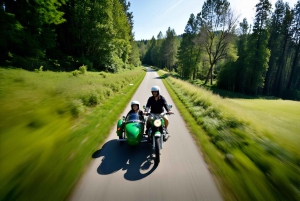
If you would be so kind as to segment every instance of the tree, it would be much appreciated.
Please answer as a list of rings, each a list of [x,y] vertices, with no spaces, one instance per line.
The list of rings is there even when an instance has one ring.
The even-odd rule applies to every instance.
[[[256,14],[253,28],[253,32],[250,36],[249,40],[248,53],[246,60],[248,60],[245,75],[246,75],[245,79],[246,85],[246,93],[251,94],[258,94],[258,89],[263,87],[264,81],[264,77],[266,73],[268,67],[268,63],[270,55],[270,51],[267,47],[268,40],[269,38],[268,23],[271,7],[271,3],[267,0],[261,0],[256,6]]]
[[[161,30],[157,36],[157,40],[155,40],[154,36],[151,40],[150,45],[150,51],[151,65],[156,65],[158,67],[162,68],[163,65],[162,62],[163,61],[161,51],[162,53],[162,45],[164,38],[162,33]]]
[[[204,2],[202,9],[201,29],[198,40],[204,45],[204,49],[208,56],[210,65],[206,79],[204,84],[208,84],[207,83],[210,77],[211,79],[211,83],[212,85],[213,74],[213,70],[217,62],[227,57],[229,44],[231,41],[231,37],[234,32],[236,25],[237,21],[237,17],[234,16],[230,8],[230,3],[226,0],[208,0]]]
[[[136,67],[140,66],[141,64],[140,56],[139,53],[139,49],[137,43],[134,41],[132,41],[131,44],[132,50],[129,56],[129,63],[135,66]]]
[[[281,40],[280,49],[280,53],[277,66],[278,66],[274,82],[273,94],[278,95],[280,95],[282,91],[285,84],[284,83],[285,78],[284,74],[286,74],[288,66],[287,61],[288,56],[287,52],[288,44],[290,41],[292,33],[291,30],[291,26],[293,18],[293,13],[292,13],[288,4],[285,4],[284,15],[284,16],[281,28],[278,30],[280,30]]]
[[[244,18],[242,22],[241,21],[239,31],[240,33],[237,42],[238,59],[234,62],[230,61],[223,66],[222,67],[220,73],[218,74],[218,78],[217,83],[218,87],[227,90],[228,90],[245,93],[245,75],[247,63],[248,48],[249,32],[250,27],[249,26],[246,18]]]
[[[65,55],[71,55],[75,57],[88,62],[96,70],[107,70],[112,72],[116,72],[121,68],[125,68],[129,61],[130,55],[134,55],[136,54],[131,54],[133,37],[131,34],[131,26],[129,23],[128,15],[126,13],[128,7],[124,7],[125,1],[121,3],[117,0],[100,0],[102,1],[87,0],[83,1],[79,0],[73,0],[61,9],[66,13],[67,18],[67,22],[58,27],[57,32],[59,36],[59,40],[58,41],[60,49]]]
[[[297,89],[300,91],[300,64],[299,60],[300,56],[300,1],[298,0],[294,10],[294,18],[292,22],[292,30],[293,34],[292,38],[294,43],[295,51],[294,57],[293,59],[291,72],[289,76],[288,83],[286,88],[289,90],[294,89],[292,88]]]
[[[12,58],[14,63],[19,57],[27,58],[44,59],[48,50],[56,46],[56,42],[55,33],[53,27],[66,21],[63,17],[64,13],[58,10],[66,2],[63,0],[54,0],[46,3],[42,0],[24,1],[17,1],[3,0],[1,3],[0,13],[1,17],[1,31],[2,41],[6,41],[0,44],[2,57],[9,60]],[[23,67],[30,69],[32,65],[23,64]],[[12,57],[7,57],[8,53],[12,55]]]
[[[126,15],[121,4],[120,5],[119,0],[114,0],[112,13],[113,19],[113,23],[114,37],[112,41],[113,47],[114,49],[113,54],[113,58],[111,66],[113,66],[113,71],[118,71],[121,67],[125,67],[125,64],[128,63],[129,56],[131,52],[131,45],[130,41],[132,41],[131,28]],[[120,65],[115,65],[118,63],[119,59],[123,59],[120,61]]]
[[[172,71],[172,68],[176,61],[176,57],[177,53],[178,45],[177,37],[175,31],[169,27],[167,31],[166,32],[166,37],[164,41],[162,43],[162,47],[161,52],[163,60],[165,64],[165,67],[170,71]]]
[[[201,51],[201,46],[195,39],[197,35],[199,32],[200,24],[198,18],[199,17],[195,18],[194,14],[191,14],[184,31],[186,32],[182,35],[182,40],[179,47],[178,52],[177,59],[178,57],[178,63],[181,73],[182,77],[184,77],[188,79],[192,77],[193,80],[196,79],[197,69],[199,65],[200,61]]]
[[[268,44],[268,48],[270,49],[271,53],[268,65],[269,67],[267,71],[265,79],[264,94],[269,95],[271,94],[273,85],[274,85],[274,81],[277,68],[278,58],[279,58],[280,40],[280,30],[282,26],[284,15],[285,8],[284,4],[282,0],[278,0],[275,4],[275,10],[273,14],[271,19],[270,32],[270,36]]]

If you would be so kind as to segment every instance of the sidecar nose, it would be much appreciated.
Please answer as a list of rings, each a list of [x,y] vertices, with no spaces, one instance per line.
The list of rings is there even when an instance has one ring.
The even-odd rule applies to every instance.
[[[142,125],[138,123],[128,123],[130,124],[126,124],[125,128],[125,132],[128,144],[131,145],[136,145],[140,142],[142,137],[143,129]]]

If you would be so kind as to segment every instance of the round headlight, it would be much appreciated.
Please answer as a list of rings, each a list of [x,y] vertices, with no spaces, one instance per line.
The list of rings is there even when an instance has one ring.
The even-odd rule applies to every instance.
[[[161,121],[162,120],[158,119],[154,121],[154,126],[159,127],[161,126]]]

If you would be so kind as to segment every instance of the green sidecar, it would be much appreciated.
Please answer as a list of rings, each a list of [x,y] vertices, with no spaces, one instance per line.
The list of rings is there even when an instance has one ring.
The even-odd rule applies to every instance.
[[[130,145],[134,146],[135,145],[139,144],[142,140],[144,132],[145,122],[144,118],[138,114],[136,113],[129,113],[127,117],[125,118],[124,116],[118,121],[117,126],[117,134],[119,138],[119,140],[122,144],[125,141]]]

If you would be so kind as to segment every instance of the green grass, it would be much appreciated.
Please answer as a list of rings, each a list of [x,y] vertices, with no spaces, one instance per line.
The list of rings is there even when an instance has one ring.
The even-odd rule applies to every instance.
[[[18,69],[0,69],[0,115],[1,119],[0,126],[0,141],[1,145],[0,158],[0,175],[1,185],[0,200],[65,200],[91,160],[93,152],[103,143],[113,126],[143,79],[145,71],[141,68],[131,71],[126,71],[116,74],[88,72],[74,76],[70,73],[38,72],[29,72]]]
[[[300,150],[297,146],[299,139],[299,128],[298,124],[300,115],[299,111],[300,103],[289,101],[229,99],[224,99],[202,88],[194,86],[191,84],[171,77],[160,70],[164,82],[172,98],[188,125],[206,160],[209,165],[210,169],[215,175],[222,193],[225,200],[299,200],[300,178]]]
[[[264,136],[275,142],[286,149],[290,151],[300,155],[299,149],[300,135],[299,133],[300,129],[300,112],[300,102],[283,100],[265,100],[259,99],[255,100],[235,99],[227,99],[226,102],[232,102],[233,107],[230,108],[235,111],[235,113],[244,115],[251,121],[251,125]]]

